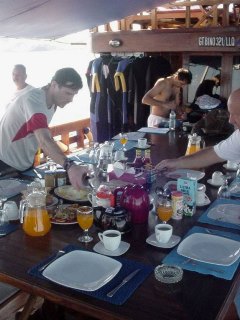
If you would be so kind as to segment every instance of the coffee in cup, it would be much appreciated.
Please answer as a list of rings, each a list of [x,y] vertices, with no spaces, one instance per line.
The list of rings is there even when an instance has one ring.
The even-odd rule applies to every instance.
[[[147,145],[147,139],[145,138],[142,138],[138,139],[138,147],[141,148],[145,148]]]
[[[170,239],[172,235],[173,229],[173,227],[169,224],[164,223],[160,224],[157,224],[155,227],[155,234],[156,238],[159,243],[167,243]]]
[[[121,233],[117,230],[107,230],[102,233],[98,233],[98,236],[101,241],[103,244],[106,250],[112,251],[117,250],[120,244],[121,240]]]
[[[212,177],[212,183],[218,185],[219,185],[223,184],[224,180],[224,176],[222,172],[218,171],[214,171],[216,172],[213,172]]]

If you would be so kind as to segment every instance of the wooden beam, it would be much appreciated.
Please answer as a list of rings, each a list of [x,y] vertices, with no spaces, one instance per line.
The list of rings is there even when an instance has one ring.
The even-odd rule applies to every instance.
[[[186,15],[185,22],[186,28],[189,28],[191,24],[191,13],[190,6],[187,6],[186,9]]]
[[[240,4],[240,0],[199,0],[195,1],[191,1],[175,2],[171,2],[170,5],[179,6],[179,7],[184,6],[203,5],[208,6],[224,4],[232,4],[232,3],[236,4]]]
[[[213,26],[217,27],[218,25],[218,6],[216,5],[214,5],[212,9],[214,10],[212,10],[213,16],[212,26]]]
[[[152,30],[157,29],[157,12],[156,8],[152,10],[151,11],[151,26]]]
[[[223,27],[225,27],[229,26],[229,5],[225,4],[224,3],[223,9],[222,24]]]

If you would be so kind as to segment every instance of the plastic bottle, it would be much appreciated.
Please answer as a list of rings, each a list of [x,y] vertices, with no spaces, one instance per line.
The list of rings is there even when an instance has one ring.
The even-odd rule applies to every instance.
[[[169,117],[169,129],[171,130],[175,130],[176,124],[176,114],[174,110],[171,110]]]

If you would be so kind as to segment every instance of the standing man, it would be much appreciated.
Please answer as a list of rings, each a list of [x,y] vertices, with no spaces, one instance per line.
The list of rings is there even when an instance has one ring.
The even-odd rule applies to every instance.
[[[23,94],[27,92],[33,88],[32,86],[26,83],[27,76],[26,72],[26,68],[24,65],[20,64],[16,64],[13,69],[12,74],[12,79],[16,86],[17,90],[15,93],[13,98],[15,99],[16,98],[21,94]]]
[[[148,91],[144,96],[141,102],[145,104],[151,106],[151,110],[150,114],[148,118],[148,127],[158,127],[161,122],[165,122],[169,120],[168,119],[171,110],[179,111],[176,109],[179,107],[181,100],[180,93],[181,95],[181,89],[186,85],[191,83],[192,77],[191,72],[185,69],[181,68],[174,74],[166,78],[162,78],[158,79],[153,88]]]
[[[20,171],[24,171],[31,167],[33,163],[35,154],[38,148],[41,148],[46,155],[62,166],[67,171],[70,181],[75,188],[83,187],[82,178],[87,172],[86,167],[76,165],[74,162],[68,159],[54,141],[52,137],[48,126],[58,106],[62,108],[72,101],[74,97],[82,87],[82,81],[80,76],[73,68],[64,68],[57,71],[52,79],[50,84],[40,89],[33,89],[24,94],[22,94],[11,102],[8,107],[0,122],[0,134],[1,138],[0,145],[0,172],[5,169],[6,170],[13,168]]]

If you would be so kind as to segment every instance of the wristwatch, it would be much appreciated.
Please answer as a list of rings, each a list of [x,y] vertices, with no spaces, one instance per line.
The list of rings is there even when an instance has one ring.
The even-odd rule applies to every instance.
[[[66,158],[66,160],[65,160],[63,165],[64,171],[65,169],[67,173],[68,171],[71,167],[71,166],[75,164],[74,160],[73,160]]]

